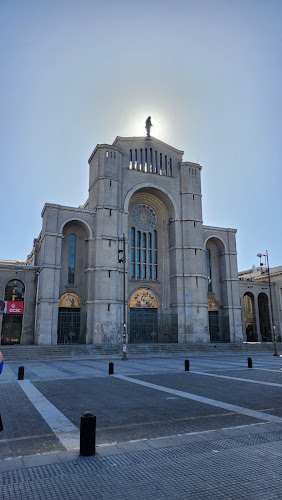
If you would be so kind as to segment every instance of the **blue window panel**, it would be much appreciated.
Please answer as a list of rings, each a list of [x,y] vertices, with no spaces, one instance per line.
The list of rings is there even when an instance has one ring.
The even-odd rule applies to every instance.
[[[152,252],[150,249],[148,252],[148,261],[150,265],[152,262]]]
[[[140,279],[140,264],[137,264],[137,279]]]
[[[157,278],[157,266],[154,266],[154,280],[158,279]]]
[[[135,245],[135,229],[133,228],[131,228],[131,246],[134,247]]]
[[[152,267],[153,266],[149,265],[148,270],[148,278],[151,279],[152,279]]]
[[[154,248],[156,251],[157,247],[157,234],[155,230],[154,232]]]
[[[146,249],[146,235],[147,234],[143,233],[142,244],[144,249],[145,247]]]
[[[146,250],[145,248],[142,252],[142,259],[143,263],[146,263]]]
[[[141,234],[139,230],[137,233],[137,247],[140,247]]]
[[[140,262],[140,249],[137,249],[137,262]]]
[[[131,262],[135,262],[135,250],[133,247],[131,250]]]
[[[133,262],[131,265],[131,278],[134,278],[135,276],[135,267]]]
[[[146,264],[143,264],[142,267],[142,279],[146,279]]]
[[[158,252],[154,251],[154,264],[157,265],[157,253]]]

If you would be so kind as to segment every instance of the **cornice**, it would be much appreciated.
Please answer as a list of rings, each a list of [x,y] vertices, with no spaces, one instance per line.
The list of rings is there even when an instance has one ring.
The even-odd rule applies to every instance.
[[[170,150],[179,155],[183,156],[184,152],[184,151],[179,150],[168,144],[152,136],[148,137],[142,136],[144,137],[125,137],[117,136],[113,143],[113,147],[114,146],[119,142],[131,142],[135,143],[140,141],[144,142],[145,141],[149,143],[156,143],[163,147],[164,147]]]

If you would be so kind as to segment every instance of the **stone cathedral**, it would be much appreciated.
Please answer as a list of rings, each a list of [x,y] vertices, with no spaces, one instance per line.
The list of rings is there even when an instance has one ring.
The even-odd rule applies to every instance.
[[[25,262],[2,261],[0,277],[0,305],[3,311],[0,315],[1,343],[37,344],[42,345],[74,343],[99,344],[122,344],[125,329],[127,343],[188,343],[217,341],[238,342],[242,337],[241,311],[238,276],[235,229],[205,226],[202,219],[201,165],[183,160],[184,152],[149,135],[152,122],[148,119],[146,123],[147,137],[117,137],[112,144],[97,144],[89,159],[89,197],[79,208],[46,203],[42,211],[42,230],[34,242],[32,251]]]

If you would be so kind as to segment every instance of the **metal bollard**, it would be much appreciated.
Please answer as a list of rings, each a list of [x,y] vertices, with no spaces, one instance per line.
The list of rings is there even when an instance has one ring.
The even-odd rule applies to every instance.
[[[24,367],[22,366],[20,366],[18,370],[18,380],[23,380],[24,378]]]
[[[248,368],[252,368],[252,358],[247,358],[248,360]]]
[[[189,371],[189,360],[185,360],[185,371]]]
[[[114,364],[115,363],[111,362],[109,364],[109,375],[115,374],[114,373]]]
[[[80,427],[80,456],[91,456],[95,455],[96,433],[96,417],[90,412],[86,412],[81,416]]]

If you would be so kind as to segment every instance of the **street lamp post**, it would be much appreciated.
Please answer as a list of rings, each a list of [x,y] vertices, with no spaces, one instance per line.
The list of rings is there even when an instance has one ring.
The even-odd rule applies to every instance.
[[[123,355],[121,359],[124,360],[128,360],[127,355],[126,334],[126,293],[125,295],[126,279],[125,267],[126,259],[126,245],[125,236],[126,235],[122,234],[120,239],[122,242],[122,249],[118,250],[119,256],[119,263],[123,263]],[[119,255],[121,254],[122,256]]]
[[[265,257],[265,263],[267,271],[268,277],[269,292],[270,302],[271,311],[272,337],[273,342],[274,346],[274,356],[279,356],[279,355],[277,347],[276,337],[274,319],[273,308],[272,295],[270,277],[270,272],[268,255],[268,251],[266,250],[265,254],[259,253],[257,255],[260,259],[260,265],[262,269],[263,264],[261,261],[261,257]]]

